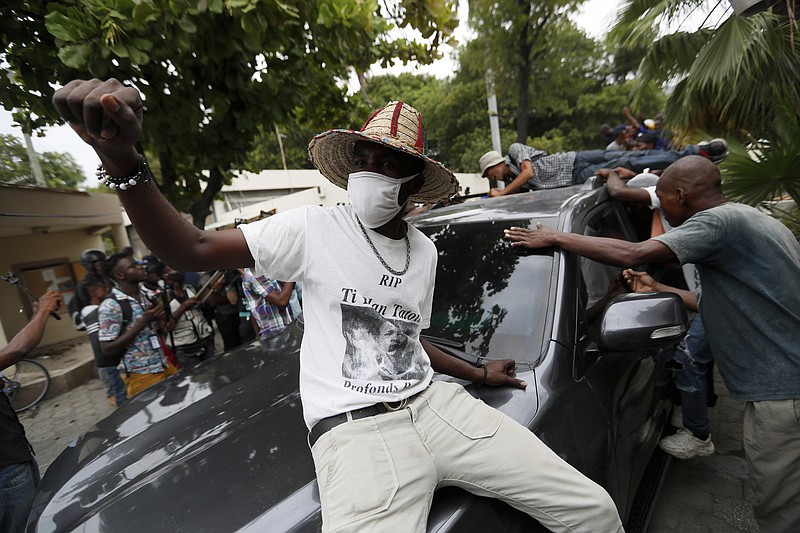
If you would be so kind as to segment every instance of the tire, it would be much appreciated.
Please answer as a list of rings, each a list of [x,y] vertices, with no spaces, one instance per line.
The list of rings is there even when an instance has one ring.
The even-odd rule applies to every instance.
[[[42,400],[48,392],[51,379],[44,365],[34,360],[24,359],[3,372],[4,378],[9,382],[4,384],[4,389],[15,412],[19,413],[30,409]]]

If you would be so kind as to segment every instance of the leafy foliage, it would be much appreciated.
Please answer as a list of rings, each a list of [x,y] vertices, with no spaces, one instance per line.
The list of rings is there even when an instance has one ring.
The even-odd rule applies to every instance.
[[[52,92],[49,82],[65,83],[72,76],[117,77],[136,87],[145,96],[146,124],[142,144],[158,174],[158,185],[178,209],[192,213],[195,224],[201,227],[215,195],[229,178],[230,171],[260,161],[246,158],[278,125],[299,122],[310,127],[340,118],[348,103],[342,86],[352,67],[359,69],[390,58],[428,62],[438,56],[438,46],[447,40],[457,22],[453,0],[403,0],[381,7],[376,0],[302,0],[290,3],[271,0],[68,0],[28,9],[29,2],[17,1],[11,13],[18,23],[9,34],[4,54],[16,75],[14,83],[0,86],[0,97],[17,107],[33,100],[49,100]],[[418,28],[427,42],[393,37],[390,30],[395,27]],[[43,37],[31,44],[23,29],[32,24]],[[26,76],[26,64],[44,65],[39,76]],[[55,121],[52,111],[36,103],[36,114]],[[57,54],[59,61],[38,59]]]
[[[84,179],[83,170],[69,153],[45,152],[38,155],[41,169],[48,187],[63,190],[75,190],[82,185]],[[0,182],[15,184],[33,184],[31,166],[25,146],[13,135],[0,134]]]
[[[755,206],[763,204],[773,205],[775,200],[788,196],[799,207],[800,205],[800,121],[788,109],[778,117],[774,125],[774,134],[772,139],[754,139],[746,144],[736,141],[729,143],[730,154],[721,166],[725,193],[731,199]],[[791,219],[795,227],[800,229],[800,218],[796,210],[784,212],[784,218]]]
[[[612,32],[612,40],[623,49],[651,44],[642,60],[637,78],[639,84],[634,89],[635,102],[641,97],[640,88],[650,82],[672,82],[676,85],[665,106],[665,122],[685,138],[695,138],[701,133],[733,135],[744,141],[749,135],[759,137],[768,136],[779,106],[788,105],[796,115],[800,113],[800,49],[792,42],[797,40],[796,27],[793,20],[772,10],[745,17],[739,17],[731,14],[715,27],[704,27],[692,32],[678,30],[661,35],[652,43],[658,30],[680,21],[694,10],[704,7],[713,15],[721,16],[728,2],[713,2],[709,0],[628,0]]]
[[[800,125],[800,49],[797,45],[797,15],[788,11],[789,3],[777,2],[768,10],[745,17],[724,13],[721,23],[702,27],[694,32],[680,31],[666,32],[653,43],[641,62],[638,78],[640,84],[651,82],[675,82],[665,108],[665,122],[675,130],[682,139],[698,139],[702,134],[728,138],[731,154],[722,166],[726,193],[730,198],[754,205],[774,201],[787,194],[798,205],[800,185]],[[640,47],[651,39],[655,32],[698,8],[707,8],[708,18],[728,7],[727,3],[707,0],[629,0],[612,32],[612,38],[621,48]],[[792,212],[798,228],[796,207]],[[633,90],[640,97],[640,85]]]

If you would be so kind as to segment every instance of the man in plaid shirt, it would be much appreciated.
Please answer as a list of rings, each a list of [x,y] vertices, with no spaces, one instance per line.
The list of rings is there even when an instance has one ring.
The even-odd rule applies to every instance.
[[[245,298],[245,304],[255,322],[256,332],[262,345],[266,338],[279,332],[292,322],[299,308],[293,282],[280,282],[261,276],[256,276],[247,268],[243,270],[242,285]]]
[[[721,161],[727,154],[727,143],[721,139],[715,139],[710,142],[687,146],[684,150],[678,151],[651,150],[623,151],[585,150],[552,154],[516,142],[509,147],[508,155],[504,157],[496,151],[487,152],[479,160],[482,175],[487,178],[503,182],[507,185],[501,190],[494,188],[488,194],[493,197],[534,190],[556,188],[583,183],[597,171],[603,168],[624,167],[639,173],[647,169],[663,169],[682,157],[689,155],[701,155],[715,162]]]

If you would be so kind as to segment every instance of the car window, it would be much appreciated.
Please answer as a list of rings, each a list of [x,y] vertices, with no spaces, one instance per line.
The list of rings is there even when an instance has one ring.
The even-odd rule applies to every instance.
[[[596,341],[596,324],[607,304],[613,297],[626,291],[618,280],[623,269],[616,266],[607,265],[584,257],[580,257],[581,280],[580,287],[580,295],[581,303],[592,337]],[[583,235],[628,240],[626,231],[616,211],[610,207],[604,207],[591,215],[582,231]]]
[[[550,282],[553,259],[552,249],[531,255],[514,248],[503,238],[503,230],[512,226],[529,227],[531,219],[481,222],[473,222],[421,228],[433,241],[439,253],[431,326],[424,334],[454,341],[462,345],[461,350],[471,354],[491,358],[512,357],[521,361],[536,362],[542,348],[542,339],[550,294]]]

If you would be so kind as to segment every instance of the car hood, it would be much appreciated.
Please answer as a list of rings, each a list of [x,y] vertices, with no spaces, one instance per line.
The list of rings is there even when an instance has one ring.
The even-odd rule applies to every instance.
[[[98,531],[119,533],[149,531],[217,532],[222,531],[319,531],[319,496],[299,395],[299,350],[303,324],[298,320],[271,340],[266,351],[254,342],[182,372],[142,392],[68,446],[48,469],[37,492],[29,521],[28,532]],[[503,387],[481,390],[481,399],[523,423],[529,423],[537,407],[536,385],[525,391]],[[464,498],[437,498],[428,524],[438,532],[466,502]],[[533,372],[520,372],[519,377],[535,385]],[[438,374],[435,379],[455,379]]]
[[[316,499],[313,464],[306,441],[307,429],[304,425],[298,388],[300,327],[292,326],[271,340],[272,348],[263,352],[257,343],[231,352],[160,383],[137,396],[69,446],[49,468],[36,496],[32,517],[39,520],[29,531],[233,531],[241,528],[294,493],[303,500]],[[316,511],[318,504],[302,506]]]

